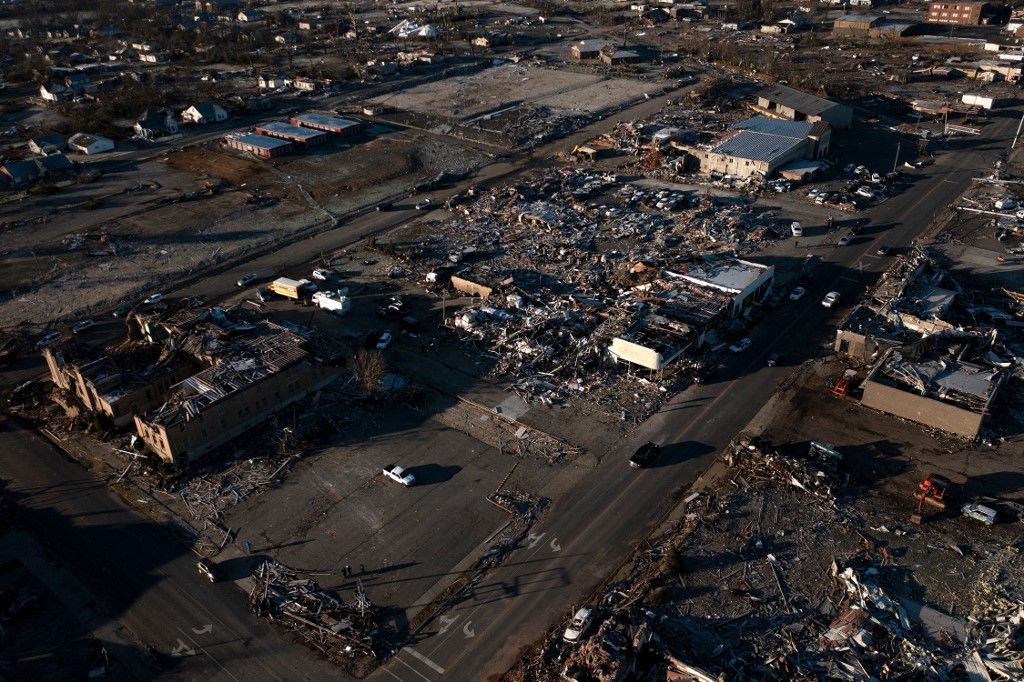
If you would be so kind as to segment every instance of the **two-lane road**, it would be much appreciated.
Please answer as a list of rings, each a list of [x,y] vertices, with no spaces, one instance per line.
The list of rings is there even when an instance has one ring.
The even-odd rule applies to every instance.
[[[800,302],[787,301],[754,329],[752,350],[730,357],[715,383],[688,389],[647,422],[631,442],[611,444],[602,462],[565,497],[552,505],[526,542],[514,551],[455,607],[430,622],[416,639],[375,675],[375,679],[430,682],[441,679],[496,679],[553,622],[566,618],[594,588],[627,557],[635,542],[658,522],[671,505],[672,493],[691,483],[767,401],[788,372],[784,366],[766,368],[765,357],[774,350],[784,353],[782,365],[814,353],[848,305],[888,266],[890,259],[875,254],[880,243],[899,248],[910,245],[938,212],[958,196],[974,176],[987,173],[1011,139],[1021,112],[1007,112],[986,127],[982,136],[940,156],[936,164],[924,171],[913,187],[868,212],[873,224],[890,226],[878,234],[869,229],[850,246],[812,249],[823,257],[813,284]],[[637,473],[626,466],[627,453],[647,439],[663,444],[663,456],[659,465]],[[842,292],[840,308],[824,309],[819,302],[830,289]]]

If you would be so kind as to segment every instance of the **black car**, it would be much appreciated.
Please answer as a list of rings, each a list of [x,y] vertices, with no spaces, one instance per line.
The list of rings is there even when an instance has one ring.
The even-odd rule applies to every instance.
[[[660,446],[652,442],[649,442],[639,447],[629,460],[629,465],[634,468],[643,468],[651,465],[656,462],[660,455]]]
[[[387,211],[393,209],[393,203],[390,201],[384,201],[376,205],[376,211]]]

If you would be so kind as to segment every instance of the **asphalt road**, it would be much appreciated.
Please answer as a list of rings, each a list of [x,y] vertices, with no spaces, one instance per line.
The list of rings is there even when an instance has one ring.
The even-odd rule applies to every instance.
[[[1006,112],[960,150],[943,154],[914,187],[869,212],[874,224],[888,226],[881,234],[868,231],[851,246],[814,249],[824,259],[804,301],[776,310],[751,333],[755,346],[745,354],[731,358],[715,382],[683,393],[643,427],[634,442],[609,445],[610,456],[546,513],[528,543],[511,554],[465,601],[427,626],[417,642],[398,653],[375,677],[400,680],[479,679],[500,675],[547,626],[565,616],[609,573],[670,505],[671,494],[689,484],[766,401],[787,372],[784,365],[769,369],[763,365],[767,353],[783,349],[790,361],[814,350],[843,310],[826,310],[817,304],[827,290],[837,289],[848,305],[888,261],[873,254],[880,241],[893,246],[908,245],[938,210],[956,198],[972,176],[986,172],[1002,148],[989,140],[1010,140],[1018,120],[1012,112]],[[120,502],[106,487],[28,432],[0,429],[0,476],[13,481],[11,489],[25,496],[25,524],[96,593],[109,617],[121,621],[137,642],[152,644],[162,655],[162,663],[186,678],[241,679],[245,676],[279,679],[339,676],[284,636],[249,615],[238,592],[230,585],[208,585],[196,575],[193,556],[180,543]],[[416,213],[406,206],[390,213],[368,215],[195,284],[189,292],[222,298],[239,275],[250,270],[280,272],[281,263],[303,264],[327,248],[337,248],[412,217]],[[658,467],[636,473],[625,466],[625,454],[645,439],[663,443],[666,455]],[[515,171],[513,163],[490,166],[485,174],[495,178]],[[652,101],[625,112],[619,118],[643,115],[643,108],[661,106]]]
[[[844,312],[841,308],[826,309],[818,304],[827,291],[837,290],[847,305],[887,267],[889,259],[874,254],[880,242],[897,248],[909,245],[939,211],[959,195],[974,176],[987,173],[1014,133],[1021,112],[1005,111],[984,130],[984,135],[958,143],[923,172],[915,172],[915,186],[868,212],[873,224],[888,226],[881,232],[869,229],[850,246],[815,249],[823,260],[803,300],[785,305],[758,324],[751,336],[755,344],[747,353],[731,357],[714,382],[684,392],[644,425],[635,439],[610,448],[610,454],[564,498],[552,505],[529,538],[458,605],[427,625],[416,642],[402,649],[373,679],[411,682],[444,679],[496,679],[515,662],[516,656],[554,622],[565,621],[596,586],[625,559],[634,544],[669,510],[672,493],[692,483],[765,403],[788,372],[784,364],[769,369],[764,362],[769,353],[781,350],[790,361],[814,352]],[[629,469],[625,461],[629,452],[648,439],[663,445],[663,457],[658,466],[638,472]]]
[[[113,621],[119,623],[120,642],[103,638],[111,653],[114,679],[148,679],[170,673],[179,678],[208,680],[325,679],[338,677],[338,671],[289,639],[286,632],[258,620],[246,610],[245,598],[232,583],[210,584],[198,575],[195,557],[185,544],[123,503],[109,488],[33,433],[8,422],[0,424],[0,478],[11,481],[8,490],[19,500],[19,524],[42,543],[51,560],[70,567],[77,579],[94,595],[95,603],[89,613],[72,614],[82,622]],[[146,644],[156,648],[155,656],[142,656]],[[61,600],[60,593],[47,597]]]

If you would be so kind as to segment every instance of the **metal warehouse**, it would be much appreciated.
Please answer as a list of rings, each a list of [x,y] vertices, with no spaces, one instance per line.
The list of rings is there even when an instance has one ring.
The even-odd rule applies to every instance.
[[[359,134],[364,127],[364,122],[316,113],[307,113],[294,116],[289,119],[289,124],[324,131],[343,136]]]
[[[288,123],[275,121],[261,124],[256,127],[257,133],[282,139],[304,145],[313,145],[320,144],[328,140],[329,133],[309,128],[292,125]]]
[[[293,145],[290,141],[258,134],[243,133],[239,134],[229,135],[224,138],[228,147],[260,156],[266,158],[274,157],[286,154],[292,151]]]

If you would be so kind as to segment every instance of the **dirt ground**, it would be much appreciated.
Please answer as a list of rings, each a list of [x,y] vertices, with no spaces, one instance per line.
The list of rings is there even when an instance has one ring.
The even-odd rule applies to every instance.
[[[585,74],[521,64],[505,64],[468,76],[449,78],[442,82],[423,85],[392,95],[382,96],[376,100],[395,107],[467,121],[486,113],[530,103],[548,107],[560,112],[572,111],[594,113],[614,108],[639,97],[658,85],[625,79],[608,79],[598,74]]]

